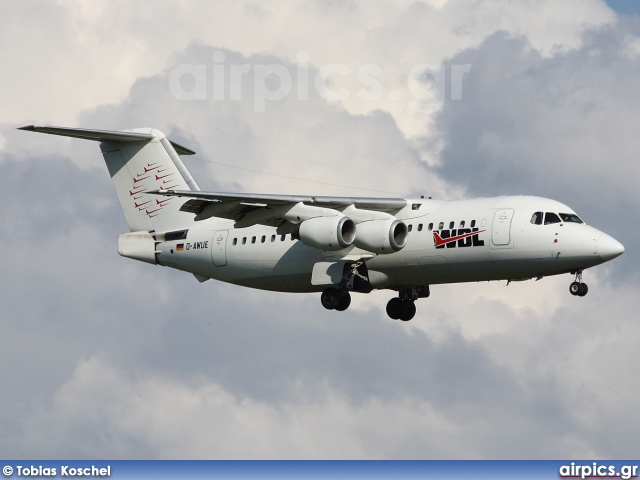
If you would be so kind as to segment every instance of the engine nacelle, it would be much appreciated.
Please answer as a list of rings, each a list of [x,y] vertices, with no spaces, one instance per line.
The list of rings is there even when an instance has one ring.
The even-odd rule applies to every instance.
[[[353,243],[356,235],[356,227],[354,221],[347,217],[338,215],[329,217],[317,217],[306,220],[301,223],[299,229],[299,237],[302,242],[309,246],[325,250],[340,250],[349,246]]]
[[[406,225],[403,221],[394,218],[390,218],[385,220],[379,220],[367,221],[357,224],[356,229],[356,236],[354,244],[361,249],[380,254],[388,254],[396,252],[402,249],[406,245],[408,238],[408,229]]]

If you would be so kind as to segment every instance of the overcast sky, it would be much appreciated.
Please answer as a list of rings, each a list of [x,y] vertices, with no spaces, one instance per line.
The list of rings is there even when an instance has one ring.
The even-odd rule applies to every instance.
[[[273,1],[3,1],[0,19],[0,239],[3,255],[0,279],[0,450],[5,458],[427,458],[635,458],[638,451],[640,372],[637,346],[640,339],[638,192],[638,113],[640,109],[640,18],[629,2],[592,0]],[[117,235],[128,230],[97,144],[18,131],[16,127],[32,123],[104,129],[154,127],[198,153],[184,160],[203,190],[349,195],[421,194],[447,199],[510,194],[550,196],[571,206],[588,222],[624,243],[627,253],[610,263],[584,272],[590,295],[582,299],[568,294],[569,275],[532,282],[434,286],[412,322],[393,322],[383,312],[391,292],[355,295],[351,309],[341,314],[323,309],[317,296],[261,292],[209,281],[200,285],[191,275],[122,258],[117,253]],[[230,81],[231,68],[245,65],[248,72],[240,83]],[[201,65],[204,83],[179,71]],[[224,69],[225,89],[215,90],[215,67]],[[274,72],[264,80],[259,73],[269,64]]]

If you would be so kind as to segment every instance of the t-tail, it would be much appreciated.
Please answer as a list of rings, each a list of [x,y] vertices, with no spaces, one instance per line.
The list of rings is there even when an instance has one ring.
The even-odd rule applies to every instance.
[[[35,126],[31,125],[19,129],[101,142],[100,147],[131,233],[121,234],[118,240],[118,251],[123,256],[154,264],[158,263],[156,247],[159,238],[164,238],[165,233],[178,231],[185,228],[190,222],[190,217],[179,211],[185,200],[177,197],[163,197],[146,193],[156,190],[182,190],[201,191],[178,155],[191,155],[196,153],[169,140],[162,132],[149,128],[118,131],[93,130],[57,127]]]
[[[162,132],[149,128],[136,129],[124,131],[111,131],[39,126],[30,125],[19,129],[97,141],[101,142],[100,147],[129,227],[132,232],[166,232],[183,228],[190,218],[179,211],[185,200],[175,197],[162,197],[145,193],[156,190],[184,190],[199,191],[200,189],[178,155],[191,155],[196,153],[169,140]]]

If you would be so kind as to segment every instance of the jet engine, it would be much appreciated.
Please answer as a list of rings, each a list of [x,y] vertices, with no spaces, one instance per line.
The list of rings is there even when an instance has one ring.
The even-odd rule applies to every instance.
[[[349,246],[353,243],[356,235],[356,227],[354,221],[347,217],[338,215],[329,217],[317,217],[306,220],[301,223],[299,227],[299,237],[302,242],[307,245],[313,247],[331,251],[340,250]]]
[[[367,221],[357,224],[356,229],[356,236],[354,244],[361,249],[380,254],[388,254],[396,252],[404,248],[408,239],[408,228],[404,222],[393,217],[383,220],[377,220]]]

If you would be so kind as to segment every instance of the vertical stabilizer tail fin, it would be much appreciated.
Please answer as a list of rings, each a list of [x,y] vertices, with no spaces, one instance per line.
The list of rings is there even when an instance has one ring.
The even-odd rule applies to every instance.
[[[200,189],[178,155],[195,154],[191,150],[169,141],[162,132],[149,128],[121,131],[94,130],[52,127],[27,126],[20,129],[25,130],[97,141],[101,142],[100,147],[129,227],[131,231],[153,231],[162,232],[182,228],[189,218],[179,211],[184,201],[179,198],[169,197],[165,198],[147,194],[146,192],[169,189],[199,191]]]

